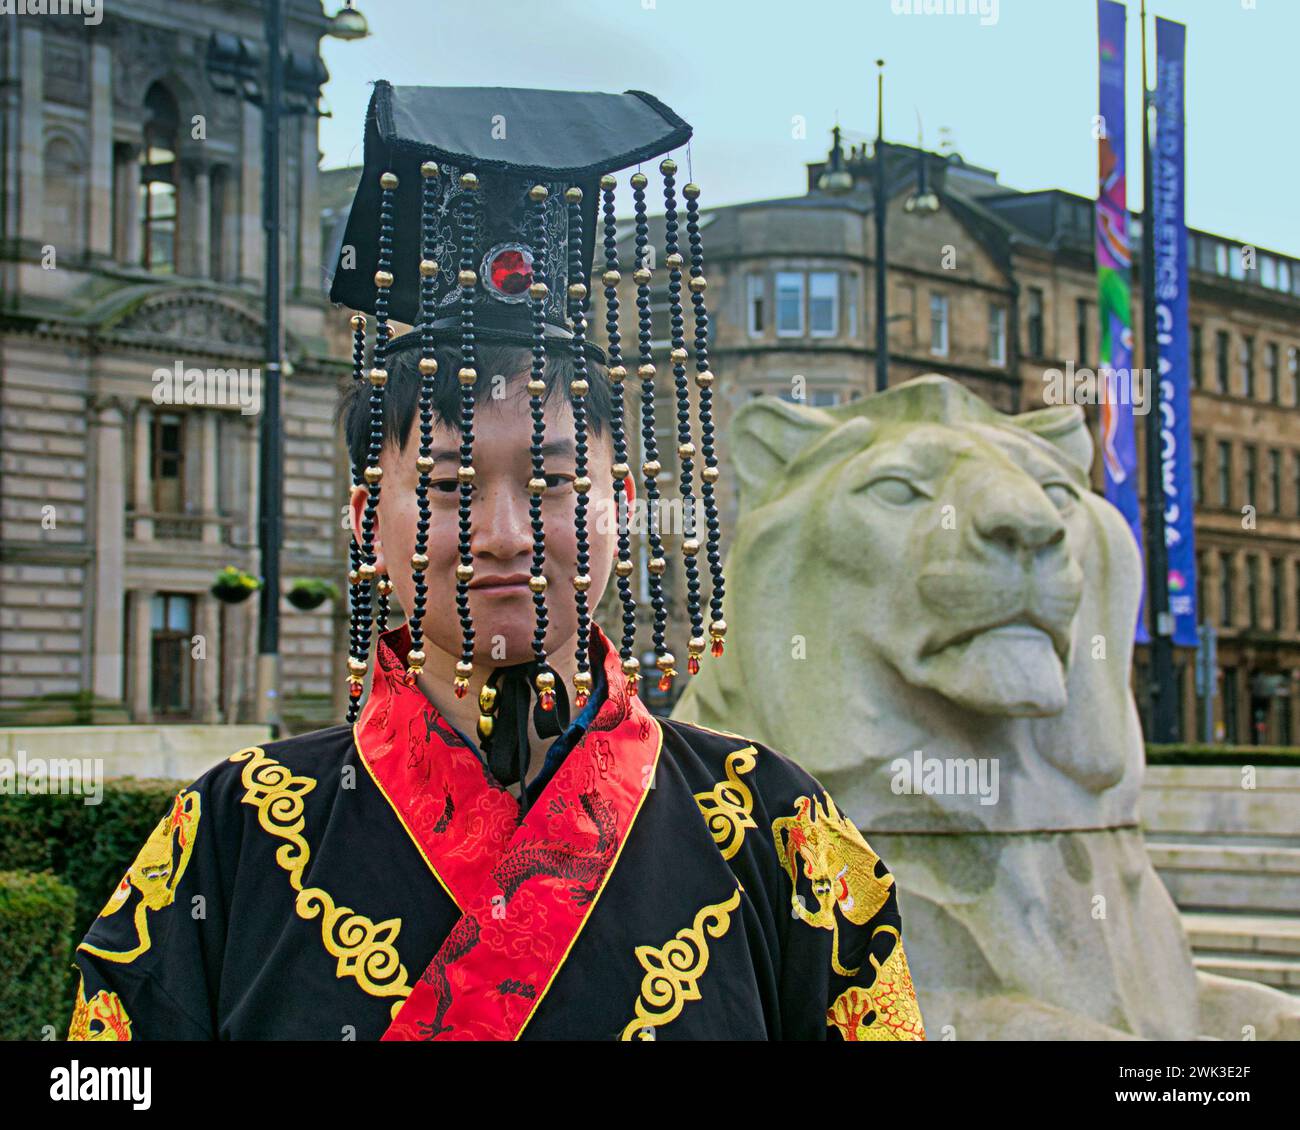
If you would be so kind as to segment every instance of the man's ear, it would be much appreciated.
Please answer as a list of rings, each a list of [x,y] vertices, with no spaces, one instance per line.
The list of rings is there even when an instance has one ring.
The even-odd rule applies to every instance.
[[[363,485],[353,486],[350,498],[350,515],[353,536],[358,546],[364,545],[362,523],[369,494],[367,487]],[[377,508],[374,518],[375,526],[374,535],[376,573],[383,575],[387,572],[382,545],[380,541],[379,516]]]
[[[635,502],[636,495],[635,490],[635,481],[633,476],[630,472],[624,479],[624,489],[626,496],[629,510]]]

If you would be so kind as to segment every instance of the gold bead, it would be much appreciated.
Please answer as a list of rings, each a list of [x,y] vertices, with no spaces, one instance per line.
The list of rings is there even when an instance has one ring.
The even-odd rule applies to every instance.
[[[569,298],[576,300],[581,300],[587,296],[587,287],[581,282],[568,285],[567,291]]]
[[[573,684],[576,690],[581,691],[590,692],[593,685],[593,677],[590,671],[577,671],[574,676]]]
[[[528,193],[529,199],[535,203],[539,203],[543,202],[549,198],[549,191],[545,185],[539,184],[535,184],[529,189]]]
[[[700,194],[700,188],[695,182],[688,182],[683,188],[683,195],[688,199],[697,199]]]
[[[648,285],[652,277],[652,273],[649,268],[642,266],[635,269],[633,273],[633,279],[638,286],[643,286]]]
[[[473,172],[462,174],[460,178],[460,187],[465,190],[470,191],[476,190],[479,186],[479,181],[477,177]]]
[[[398,179],[396,175],[391,172],[384,172],[380,178],[380,182],[381,188],[390,190],[398,188]]]
[[[659,165],[660,171],[666,176],[675,174],[678,167],[675,161],[670,158],[664,158]]]
[[[380,578],[377,583],[377,591],[382,596],[391,596],[393,589],[392,580],[385,576]]]
[[[650,460],[643,462],[642,471],[643,475],[648,478],[652,478],[658,475],[662,469],[659,460]]]
[[[632,657],[621,660],[620,665],[622,672],[628,676],[635,676],[639,673],[640,667],[639,659]]]
[[[591,579],[590,575],[578,574],[573,577],[572,582],[575,590],[581,592],[585,592],[590,589]]]
[[[690,279],[688,285],[692,293],[699,294],[703,293],[707,288],[707,279],[702,275],[696,275]]]
[[[462,660],[457,662],[455,670],[458,677],[468,678],[472,676],[473,672],[473,665],[469,662]]]
[[[456,568],[455,574],[458,581],[465,583],[470,582],[474,576],[474,568],[472,564],[459,563]]]
[[[634,570],[634,563],[629,560],[618,560],[615,565],[615,569],[616,575],[622,578],[627,578],[631,576]]]
[[[436,359],[432,357],[423,357],[419,359],[418,368],[420,375],[425,376],[434,376],[438,371],[438,363]]]
[[[665,573],[667,564],[666,559],[662,557],[656,557],[648,559],[647,566],[649,572],[654,575],[661,576]]]
[[[535,680],[535,685],[539,692],[544,692],[549,690],[553,690],[555,683],[555,677],[553,673],[549,671],[542,671],[537,676]]]
[[[710,622],[710,632],[716,638],[720,638],[725,635],[727,628],[726,620],[721,618]]]
[[[418,672],[423,666],[426,660],[426,653],[422,650],[413,650],[408,653],[407,660],[408,666]]]
[[[372,485],[380,483],[383,474],[382,469],[378,466],[369,466],[364,469],[363,476],[367,484]]]
[[[439,268],[439,264],[434,260],[426,259],[422,259],[419,264],[419,272],[422,277],[430,278],[435,276],[438,272]]]
[[[374,282],[377,288],[391,288],[394,280],[392,273],[386,270],[377,270],[374,276]]]
[[[529,294],[530,298],[536,301],[541,301],[547,298],[550,292],[547,284],[541,281],[537,281],[530,284],[529,289]]]
[[[491,714],[495,708],[498,695],[498,689],[485,683],[480,689],[478,700],[479,708],[485,714]]]
[[[361,578],[357,570],[352,568],[348,573],[348,583],[354,585],[359,583]]]
[[[630,466],[626,463],[616,463],[611,467],[612,478],[621,483],[630,473]]]
[[[690,557],[697,555],[701,547],[700,542],[697,538],[688,538],[683,540],[682,545],[682,550],[684,555]]]
[[[611,382],[618,383],[622,382],[627,376],[627,368],[620,364],[609,367],[608,375]]]
[[[470,269],[461,269],[457,274],[458,285],[463,288],[473,288],[477,283],[477,276],[476,272]]]
[[[541,593],[545,592],[548,586],[547,578],[543,575],[531,576],[528,583],[530,590],[534,593]]]
[[[704,482],[711,483],[715,483],[719,480],[720,474],[719,468],[715,466],[707,466],[701,470],[701,476]]]
[[[416,463],[417,470],[422,476],[431,473],[436,461],[430,456],[426,455],[422,455],[417,458]]]
[[[606,174],[601,177],[600,186],[603,190],[614,190],[617,186],[617,178],[612,174]]]
[[[417,572],[422,572],[427,569],[429,562],[428,554],[420,553],[414,553],[410,560],[411,568]]]
[[[546,481],[544,477],[530,477],[527,483],[527,488],[532,495],[540,495],[545,492],[547,485]]]
[[[486,739],[492,736],[494,729],[494,718],[488,714],[481,714],[478,723],[478,732],[481,739]]]
[[[382,388],[386,385],[388,377],[387,371],[382,368],[373,368],[369,374],[369,381],[375,388]]]
[[[635,189],[644,189],[648,184],[648,179],[643,173],[637,172],[632,175],[630,179],[631,186]]]
[[[687,350],[683,347],[675,347],[670,352],[670,359],[674,365],[683,365],[687,362],[689,355]]]
[[[695,447],[693,443],[689,442],[678,444],[677,451],[679,460],[693,459],[695,455]]]
[[[354,331],[364,330],[366,326],[366,319],[364,315],[358,313],[353,315],[351,319],[351,326]]]
[[[377,570],[374,564],[366,562],[359,565],[358,572],[360,579],[364,582],[368,582],[373,581],[377,574]]]
[[[572,186],[566,189],[564,196],[567,203],[572,204],[580,204],[583,198],[582,189],[576,186]]]
[[[711,386],[714,380],[714,374],[710,371],[706,369],[697,373],[695,378],[697,386],[701,388],[707,388]]]
[[[637,371],[640,379],[645,381],[654,379],[656,372],[655,365],[648,363],[639,366]]]
[[[458,370],[458,379],[460,384],[464,386],[473,385],[477,378],[477,370],[471,367],[463,367]]]
[[[347,662],[347,668],[350,674],[364,676],[368,670],[368,662],[350,656]]]
[[[584,397],[588,394],[589,388],[589,383],[584,378],[575,378],[570,385],[570,391],[573,396],[580,397]]]
[[[656,658],[656,667],[661,671],[666,672],[674,667],[675,663],[675,658],[671,652],[667,652]]]
[[[602,282],[605,287],[610,288],[615,287],[621,280],[621,275],[619,271],[611,269],[603,272],[602,277]]]
[[[476,474],[475,468],[471,465],[458,466],[457,475],[458,484],[473,484]]]
[[[668,255],[665,260],[666,266],[670,269],[675,269],[680,270],[685,261],[682,255],[678,252],[673,252]]]
[[[430,178],[438,176],[440,172],[439,167],[434,161],[426,161],[421,164],[420,169],[421,175],[426,178]]]
[[[692,637],[688,642],[688,653],[692,655],[699,655],[703,653],[706,647],[706,640],[702,637]]]
[[[527,385],[527,390],[532,397],[540,397],[545,394],[547,387],[545,380],[531,377]]]
[[[584,494],[590,492],[592,485],[592,480],[586,476],[577,476],[574,481],[574,488],[577,493]]]

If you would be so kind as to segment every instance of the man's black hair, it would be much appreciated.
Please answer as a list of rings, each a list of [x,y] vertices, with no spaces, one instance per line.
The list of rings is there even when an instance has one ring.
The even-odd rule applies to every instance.
[[[419,349],[403,349],[388,359],[382,430],[383,447],[395,442],[402,451],[414,433],[418,444],[418,428],[413,427],[418,416],[421,378],[418,372]],[[531,377],[532,349],[519,345],[482,342],[476,347],[478,379],[475,385],[475,405],[488,401],[501,382],[493,379],[498,373],[505,378],[507,395],[527,395],[522,389],[513,388]],[[369,443],[369,402],[371,387],[367,380],[350,379],[341,392],[337,414],[354,468],[366,466]],[[460,366],[460,349],[456,343],[438,344],[435,354],[438,365],[433,394],[434,420],[458,434],[461,388],[456,376]],[[585,400],[588,435],[601,436],[612,424],[612,396],[606,368],[588,357],[587,364],[588,393]],[[566,350],[548,351],[544,380],[547,386],[544,403],[551,403],[557,385],[571,403],[569,387],[575,373],[571,354]],[[475,428],[480,427],[480,416],[475,412]]]

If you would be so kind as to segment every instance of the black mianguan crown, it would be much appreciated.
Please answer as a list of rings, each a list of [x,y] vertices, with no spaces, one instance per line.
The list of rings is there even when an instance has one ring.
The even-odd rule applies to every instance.
[[[570,387],[576,442],[578,573],[571,579],[578,613],[578,670],[574,679],[575,705],[581,709],[592,691],[587,526],[586,407],[589,358],[607,366],[613,413],[613,483],[619,510],[616,574],[623,613],[621,668],[633,695],[640,675],[635,650],[636,607],[624,480],[629,474],[623,388],[627,376],[618,325],[618,263],[614,173],[668,153],[691,139],[691,127],[657,99],[637,90],[620,94],[486,87],[398,87],[379,81],[366,114],[364,169],[348,220],[329,296],[353,310],[355,380],[369,383],[370,441],[365,465],[353,467],[353,483],[368,487],[361,539],[352,541],[349,720],[354,720],[362,697],[373,628],[386,626],[391,582],[377,573],[374,534],[383,473],[379,466],[388,360],[401,350],[418,350],[420,379],[419,524],[411,566],[415,590],[405,674],[412,681],[423,671],[433,396],[439,380],[436,346],[450,342],[459,346],[460,419],[458,612],[463,640],[453,689],[463,697],[473,672],[474,636],[468,593],[474,570],[470,541],[477,344],[495,342],[531,346],[532,475],[529,481],[534,548],[530,585],[538,618],[528,676],[538,695],[538,734],[555,730],[557,680],[546,664],[547,585],[541,497],[545,490],[543,397],[547,354],[564,350],[574,362]],[[686,238],[680,238],[675,161],[661,162],[666,239],[658,265],[649,246],[645,174],[631,175],[636,226],[637,354],[634,373],[640,381],[641,464],[656,663],[664,691],[678,672],[665,644],[664,558],[658,518],[660,467],[654,418],[656,370],[651,341],[650,282],[656,266],[668,272],[680,484],[685,522],[682,542],[691,628],[687,671],[694,675],[707,645],[697,557],[704,548],[712,581],[708,626],[714,656],[721,655],[726,630],[715,487],[718,480],[697,185],[684,184]],[[603,227],[601,283],[605,293],[607,353],[585,340],[597,227]],[[499,678],[481,688],[479,738],[490,745]],[[707,536],[694,536],[696,463]],[[687,347],[683,301],[691,302],[694,318],[692,348]],[[693,359],[699,412],[693,414],[686,368]],[[390,319],[413,324],[414,332],[393,339]],[[375,318],[368,365],[366,314]],[[691,420],[697,413],[702,436],[697,450]],[[567,715],[567,696],[560,686],[560,713]]]

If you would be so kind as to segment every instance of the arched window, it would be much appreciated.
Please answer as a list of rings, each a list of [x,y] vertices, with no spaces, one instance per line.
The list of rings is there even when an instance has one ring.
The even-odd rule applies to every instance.
[[[56,253],[79,254],[85,247],[86,201],[86,169],[77,149],[70,140],[55,137],[46,145],[44,156],[44,189],[43,196],[45,241],[56,248]]]
[[[178,178],[177,150],[179,117],[175,99],[160,82],[150,87],[145,99],[144,145],[141,150],[140,205],[142,264],[148,269],[164,273],[174,272],[176,268],[176,241]]]

